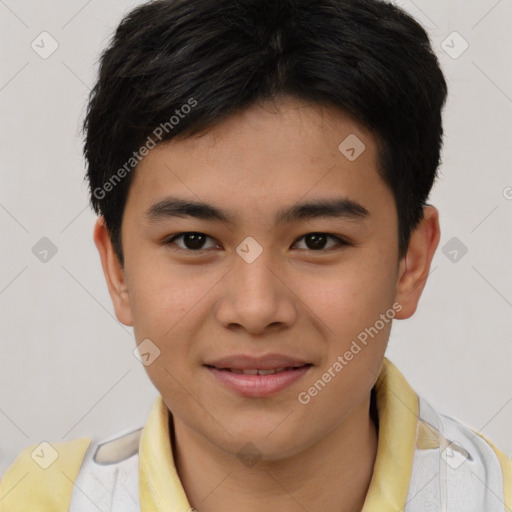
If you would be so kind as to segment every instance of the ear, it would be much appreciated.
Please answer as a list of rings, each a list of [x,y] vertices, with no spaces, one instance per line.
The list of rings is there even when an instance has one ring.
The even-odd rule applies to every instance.
[[[396,301],[402,305],[402,310],[396,314],[396,319],[405,319],[411,317],[415,312],[421,295],[425,286],[430,270],[431,263],[439,242],[440,236],[439,215],[437,209],[432,206],[425,206],[423,210],[423,218],[411,235],[410,241],[407,252],[400,262]]]
[[[104,219],[101,215],[96,222],[94,230],[94,241],[99,253],[104,274],[117,319],[125,325],[129,326],[133,325],[129,296],[123,267],[120,262],[115,252],[111,240],[110,235]]]

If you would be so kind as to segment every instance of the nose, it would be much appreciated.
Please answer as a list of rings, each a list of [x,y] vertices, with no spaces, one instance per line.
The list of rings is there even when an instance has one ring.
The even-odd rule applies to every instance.
[[[288,283],[285,271],[267,256],[270,252],[264,250],[258,258],[251,262],[236,255],[232,270],[228,273],[223,281],[223,288],[216,309],[217,320],[227,329],[243,329],[253,335],[261,334],[270,329],[290,327],[297,320],[297,303],[298,299]]]

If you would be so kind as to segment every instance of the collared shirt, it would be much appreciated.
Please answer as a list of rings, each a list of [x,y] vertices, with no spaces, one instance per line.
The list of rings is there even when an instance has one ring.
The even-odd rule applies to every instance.
[[[454,419],[439,413],[414,392],[400,372],[388,359],[384,359],[382,370],[375,384],[376,400],[379,421],[378,446],[373,474],[362,512],[512,512],[512,460],[499,450],[485,437]],[[174,463],[169,426],[170,413],[159,394],[145,426],[110,441],[99,443],[83,438],[61,443],[44,443],[26,448],[8,469],[0,483],[0,512],[82,512],[94,510],[105,512],[193,512]]]

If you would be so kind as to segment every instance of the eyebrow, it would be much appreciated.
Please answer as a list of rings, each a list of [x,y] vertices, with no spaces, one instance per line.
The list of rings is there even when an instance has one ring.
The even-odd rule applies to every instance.
[[[360,204],[347,198],[338,198],[312,201],[301,203],[285,209],[278,211],[275,217],[275,224],[286,223],[322,218],[330,218],[354,220],[363,219],[369,216],[368,210]],[[150,222],[156,222],[160,220],[177,217],[179,218],[190,217],[208,221],[218,221],[230,224],[235,224],[235,216],[222,209],[207,203],[184,200],[174,197],[169,197],[150,207],[144,215]]]

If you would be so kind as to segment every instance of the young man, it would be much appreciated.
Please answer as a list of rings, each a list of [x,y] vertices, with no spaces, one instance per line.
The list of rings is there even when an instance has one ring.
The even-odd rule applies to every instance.
[[[446,84],[425,31],[398,7],[376,0],[166,0],[139,6],[124,19],[102,57],[99,78],[90,99],[85,127],[85,149],[92,203],[99,217],[93,234],[118,320],[133,327],[142,362],[160,394],[144,428],[104,443],[85,438],[25,450],[6,473],[0,487],[0,511],[141,511],[255,512],[259,510],[357,512],[507,512],[512,508],[512,461],[477,432],[434,410],[423,398],[417,396],[394,365],[384,357],[393,319],[409,318],[416,310],[440,236],[437,210],[426,203],[439,166]]]

